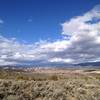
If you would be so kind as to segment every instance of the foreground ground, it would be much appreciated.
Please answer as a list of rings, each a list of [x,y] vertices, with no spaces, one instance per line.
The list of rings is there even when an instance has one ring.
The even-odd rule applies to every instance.
[[[100,75],[98,70],[57,70],[55,71],[45,70],[45,72],[41,71],[36,71],[30,72],[26,71],[20,71],[4,70],[0,70],[0,100],[100,100]]]

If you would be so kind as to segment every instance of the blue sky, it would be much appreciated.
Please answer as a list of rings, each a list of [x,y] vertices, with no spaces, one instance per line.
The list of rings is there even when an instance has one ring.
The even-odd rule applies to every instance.
[[[41,65],[46,64],[46,65],[53,64],[74,64],[90,62],[100,62],[100,0],[0,0],[0,65],[23,64],[37,64]]]
[[[57,39],[61,39],[63,37],[58,33],[61,33],[61,24],[67,20],[68,20],[73,17],[76,16],[83,14],[94,7],[96,5],[100,3],[100,1],[98,0],[60,0],[0,0],[0,20],[1,18],[4,22],[5,23],[1,26],[0,27],[0,34],[8,38],[15,37],[20,41],[24,40],[30,43],[36,42],[36,41],[48,39],[52,41]]]

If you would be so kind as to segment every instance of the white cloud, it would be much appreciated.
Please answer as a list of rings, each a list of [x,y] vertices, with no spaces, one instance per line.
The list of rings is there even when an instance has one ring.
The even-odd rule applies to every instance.
[[[20,43],[15,39],[8,39],[2,36],[0,36],[0,64],[14,64],[33,63],[41,64],[42,63],[78,63],[92,61],[100,61],[100,7],[99,5],[95,7],[90,11],[80,16],[74,17],[62,24],[62,34],[60,35],[64,35],[65,38],[61,40],[57,40],[54,42],[42,41],[32,44],[28,44]],[[66,36],[70,36],[70,38],[66,40]]]
[[[67,57],[67,59],[57,58],[53,58],[48,60],[51,62],[55,62],[62,63],[72,63],[74,61],[72,59],[68,59]]]
[[[71,19],[62,24],[63,30],[62,34],[67,35],[71,35],[70,41],[69,41],[71,45],[69,46],[71,47],[67,48],[65,54],[67,55],[64,57],[68,57],[67,56],[73,59],[77,58],[75,59],[78,59],[74,61],[77,63],[82,62],[94,61],[99,58],[100,54],[100,39],[99,41],[100,37],[100,5],[98,5],[95,7],[90,11],[81,16],[78,16]],[[70,55],[68,53],[69,51]]]
[[[73,18],[68,21],[66,21],[66,22],[62,24],[63,30],[62,34],[73,35],[80,33],[85,33],[85,34],[90,32],[93,31],[99,31],[100,29],[99,25],[100,26],[100,5],[99,5],[95,7],[90,11],[81,16],[78,16]],[[99,20],[99,22],[95,22],[97,23],[94,22],[96,21]],[[93,22],[95,23],[93,24],[91,24]]]

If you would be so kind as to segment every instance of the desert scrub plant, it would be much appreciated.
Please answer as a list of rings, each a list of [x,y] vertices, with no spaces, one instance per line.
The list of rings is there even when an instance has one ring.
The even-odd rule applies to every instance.
[[[77,89],[78,93],[82,94],[86,94],[87,92],[87,90],[83,88],[80,87]]]
[[[18,75],[17,77],[16,75],[16,80],[30,80],[30,78],[26,76]]]
[[[96,78],[96,76],[99,77],[99,75],[93,76],[92,77],[94,78],[90,78],[89,76],[82,77],[84,76],[79,76],[75,78],[75,76],[70,76],[64,75],[64,79],[62,74],[61,78],[60,75],[61,74],[30,74],[24,73],[26,74],[20,73],[11,73],[13,74],[9,74],[8,78],[9,77],[13,79],[0,79],[0,100],[34,100],[100,100],[100,82],[98,78]],[[18,77],[18,81],[17,79],[14,79]],[[87,77],[89,79],[84,79]],[[29,79],[29,78],[33,78],[34,79]],[[28,79],[24,79],[27,78],[28,76]],[[9,76],[12,75],[14,76]]]
[[[50,80],[57,81],[58,80],[58,76],[56,75],[52,75],[47,79]]]
[[[20,98],[18,96],[14,95],[10,95],[6,97],[2,100],[20,100]]]

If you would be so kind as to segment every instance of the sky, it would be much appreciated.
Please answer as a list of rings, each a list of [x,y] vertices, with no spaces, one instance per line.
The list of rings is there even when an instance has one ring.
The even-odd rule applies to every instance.
[[[96,62],[100,61],[100,0],[47,0],[0,0],[0,65],[29,64],[48,64],[55,63],[59,64],[64,63],[69,64],[73,64],[89,62]]]

